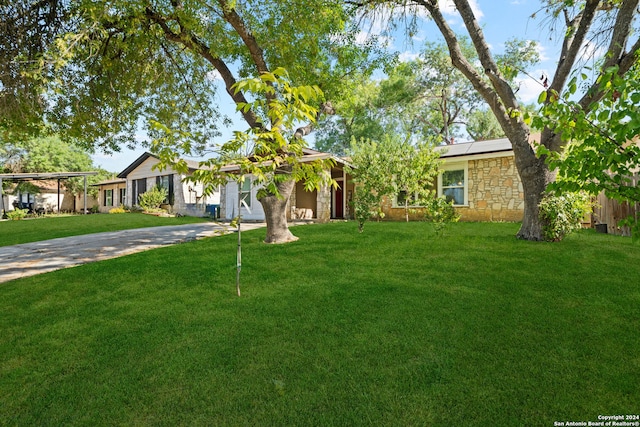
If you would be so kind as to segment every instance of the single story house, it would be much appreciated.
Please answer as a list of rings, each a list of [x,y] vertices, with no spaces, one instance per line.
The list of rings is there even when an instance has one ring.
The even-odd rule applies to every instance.
[[[99,189],[98,198],[96,205],[98,206],[98,211],[102,213],[108,213],[113,207],[132,206],[127,203],[126,194],[127,183],[126,179],[115,179],[113,180],[103,181],[93,185]]]
[[[301,162],[309,162],[320,160],[332,159],[334,164],[330,172],[332,177],[338,184],[337,189],[330,186],[323,186],[320,190],[306,191],[304,187],[304,182],[298,182],[288,202],[287,220],[312,220],[318,222],[327,222],[331,219],[346,219],[351,217],[350,208],[354,186],[351,176],[346,172],[347,161],[331,154],[304,148]],[[247,176],[241,188],[241,198],[245,201],[242,205],[240,214],[244,220],[264,221],[265,217],[263,209],[256,196],[260,186],[255,184],[252,176]],[[238,185],[234,180],[229,180],[226,185],[222,187],[220,197],[220,217],[229,220],[238,216]],[[230,165],[221,170],[232,173],[237,167]]]
[[[133,207],[138,205],[139,196],[157,185],[167,188],[168,194],[165,206],[170,212],[190,216],[203,216],[214,211],[220,203],[220,193],[216,192],[209,196],[203,196],[203,185],[184,181],[187,175],[181,174],[170,168],[162,170],[153,167],[159,163],[159,158],[151,153],[146,152],[117,175],[117,180],[106,181],[98,184],[100,191],[99,207],[101,211],[108,212],[111,208],[119,206]],[[193,171],[199,169],[199,161],[186,160],[189,170]]]
[[[524,196],[522,184],[516,168],[514,154],[510,141],[506,138],[457,144],[438,147],[443,161],[442,171],[437,178],[436,187],[438,195],[453,201],[453,205],[461,216],[461,221],[521,221],[524,213]],[[396,198],[384,198],[382,209],[386,219],[397,220],[404,220],[404,208]],[[417,209],[409,216],[420,220],[424,215]]]

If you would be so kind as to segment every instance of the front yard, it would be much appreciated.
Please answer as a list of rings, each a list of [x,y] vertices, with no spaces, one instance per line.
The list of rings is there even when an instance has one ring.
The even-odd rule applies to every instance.
[[[444,237],[436,238],[428,223],[372,223],[359,235],[353,222],[295,227],[299,242],[276,246],[263,245],[264,229],[243,233],[242,298],[234,296],[236,235],[227,235],[0,284],[0,425],[380,425],[553,426],[555,421],[598,421],[598,415],[639,414],[640,385],[640,248],[628,239],[584,231],[556,244],[516,241],[517,224],[453,224]]]

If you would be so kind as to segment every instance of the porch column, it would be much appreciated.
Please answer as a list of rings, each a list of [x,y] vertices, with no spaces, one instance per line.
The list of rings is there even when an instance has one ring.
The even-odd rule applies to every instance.
[[[328,185],[322,185],[317,194],[317,221],[320,223],[324,223],[329,222],[331,215],[331,207],[332,187]]]
[[[343,190],[343,195],[342,199],[343,207],[343,218],[345,219],[349,219],[349,215],[347,199],[348,198],[347,187],[347,176],[344,167],[342,169],[342,174],[343,182],[342,180]]]
[[[87,215],[87,177],[85,174],[84,179],[84,199],[83,214]]]
[[[57,214],[60,214],[60,204],[61,206],[60,199],[60,178],[58,178],[57,181]]]
[[[4,216],[4,214],[6,214],[4,202],[4,197],[3,186],[3,182],[1,177],[0,179],[0,207],[2,212],[2,216]]]

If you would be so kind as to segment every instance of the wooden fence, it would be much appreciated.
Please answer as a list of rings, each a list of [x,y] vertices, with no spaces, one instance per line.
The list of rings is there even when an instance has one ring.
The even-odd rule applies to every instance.
[[[618,222],[631,216],[640,219],[640,203],[619,202],[608,198],[602,192],[597,197],[595,206],[594,206],[592,223],[597,228],[600,224],[603,228],[606,224],[607,233],[628,236],[632,235],[628,226],[623,227],[619,226]],[[635,185],[638,186],[639,176],[637,173],[634,177]]]

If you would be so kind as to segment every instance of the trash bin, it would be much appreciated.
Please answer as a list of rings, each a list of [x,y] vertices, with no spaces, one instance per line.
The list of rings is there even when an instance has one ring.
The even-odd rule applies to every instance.
[[[207,204],[205,209],[207,214],[213,218],[218,219],[219,219],[220,215],[220,206],[217,204]]]

